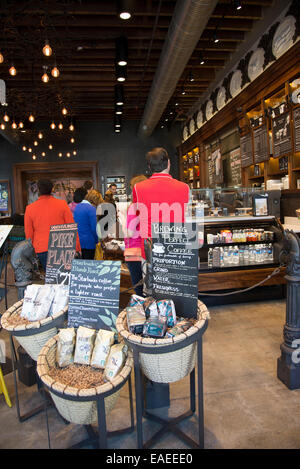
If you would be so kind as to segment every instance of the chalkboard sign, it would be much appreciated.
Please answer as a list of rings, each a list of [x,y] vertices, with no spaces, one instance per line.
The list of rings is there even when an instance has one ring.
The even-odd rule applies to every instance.
[[[99,261],[93,260],[73,259],[70,279],[69,292],[68,327],[75,327],[83,326],[98,329],[115,330],[116,319],[119,311],[120,276],[121,261]]]
[[[285,113],[280,115],[272,119],[273,148],[273,157],[279,157],[288,154],[292,151],[291,129],[290,122],[290,112]]]
[[[50,228],[46,269],[46,276],[45,283],[52,284],[61,284],[68,285],[72,263],[76,253],[77,224],[72,224],[52,225]]]
[[[9,181],[7,180],[0,180],[0,212],[5,212],[6,214],[10,214],[11,210],[10,191]]]
[[[241,183],[241,153],[240,148],[234,149],[236,150],[231,151],[229,155],[231,172],[231,177],[232,185],[240,185]]]
[[[252,137],[252,133],[249,133],[240,138],[241,158],[241,167],[243,168],[249,166],[253,164],[253,154]]]
[[[152,271],[153,297],[156,299],[173,299],[175,306],[177,315],[187,317],[197,317],[198,283],[198,240],[197,225],[190,223],[181,224],[173,223],[152,223]]]
[[[259,127],[253,130],[254,148],[254,163],[257,163],[265,161],[269,159],[268,136],[268,134],[266,124],[264,124]]]
[[[298,107],[293,110],[293,114],[294,132],[294,143],[295,147],[294,151],[296,152],[300,152],[300,107]]]

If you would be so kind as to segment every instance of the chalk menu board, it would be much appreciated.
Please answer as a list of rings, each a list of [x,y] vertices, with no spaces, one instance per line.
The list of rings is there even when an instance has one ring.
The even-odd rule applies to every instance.
[[[241,183],[241,152],[240,148],[237,148],[229,153],[230,166],[231,170],[231,177],[232,185],[240,185]]]
[[[46,276],[45,283],[50,284],[61,284],[68,285],[72,263],[76,253],[77,224],[72,224],[52,225],[50,228],[46,269]]]
[[[268,137],[268,134],[266,124],[264,124],[259,127],[253,130],[254,144],[254,163],[257,163],[265,161],[269,159]]]
[[[70,279],[69,292],[68,327],[75,327],[83,326],[97,329],[115,330],[115,324],[119,309],[120,277],[121,261],[99,261],[93,260],[73,259]]]
[[[173,299],[175,306],[177,315],[187,317],[197,317],[198,283],[198,241],[197,224],[187,223],[182,224],[172,223],[152,223],[152,253],[153,297],[156,299]]]
[[[287,154],[292,151],[291,129],[290,122],[290,112],[285,112],[285,113],[273,118],[272,121],[273,146],[273,157],[279,157]]]
[[[10,212],[10,191],[9,182],[8,180],[6,181],[0,181],[0,212]]]
[[[293,114],[294,134],[294,140],[295,152],[300,152],[300,107],[298,107],[293,110]]]
[[[208,182],[209,186],[213,186],[215,183],[215,166],[214,162],[212,158],[212,155],[210,147],[208,147],[210,146],[206,147],[206,151],[208,166]]]
[[[249,166],[253,164],[253,154],[252,137],[252,133],[249,132],[249,133],[240,138],[241,161],[241,167],[245,167]]]

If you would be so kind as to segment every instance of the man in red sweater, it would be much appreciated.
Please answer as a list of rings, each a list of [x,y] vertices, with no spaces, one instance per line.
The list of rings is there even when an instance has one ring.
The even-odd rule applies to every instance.
[[[52,181],[45,179],[40,179],[38,183],[39,196],[38,200],[27,206],[25,212],[24,224],[26,239],[31,239],[34,248],[45,271],[46,269],[48,243],[51,224],[52,225],[74,223],[74,220],[71,211],[66,202],[66,201],[54,198],[51,194],[53,186]],[[77,237],[76,251],[80,251],[80,245]]]

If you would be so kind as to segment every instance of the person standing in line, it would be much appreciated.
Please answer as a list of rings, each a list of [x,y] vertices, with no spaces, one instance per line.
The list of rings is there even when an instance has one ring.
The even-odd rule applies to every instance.
[[[24,221],[25,233],[26,239],[31,239],[34,248],[44,270],[46,270],[46,266],[48,250],[48,245],[50,229],[51,225],[75,223],[70,209],[64,200],[54,198],[51,194],[52,193],[53,185],[51,181],[47,179],[40,179],[37,184],[38,185],[39,199],[27,206],[25,212]],[[80,251],[80,245],[77,237],[76,251]]]
[[[96,246],[98,242],[98,238],[96,230],[97,221],[96,218],[96,208],[103,200],[103,199],[99,191],[92,190],[84,196],[84,188],[75,190],[75,194],[78,190],[78,198],[82,197],[82,201],[76,206],[74,213],[74,219],[78,226],[78,231],[82,254],[82,259],[94,259]],[[80,197],[80,191],[82,192]]]
[[[129,207],[127,213],[126,226],[127,236],[125,239],[125,260],[128,267],[133,285],[137,284],[143,278],[142,273],[142,249],[141,245],[142,241],[140,234],[139,213],[133,202]],[[132,178],[130,182],[131,191],[138,182],[147,180],[147,177],[143,175],[139,175]],[[140,285],[135,288],[135,293],[140,296],[143,296],[143,285]]]
[[[88,194],[91,190],[93,190],[94,189],[93,184],[93,182],[89,180],[88,180],[84,182],[83,186],[84,190],[85,188]]]

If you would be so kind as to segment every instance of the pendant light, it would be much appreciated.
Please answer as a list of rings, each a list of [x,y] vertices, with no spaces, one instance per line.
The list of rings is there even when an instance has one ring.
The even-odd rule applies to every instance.
[[[125,66],[121,66],[116,63],[115,67],[116,71],[116,75],[118,83],[119,82],[124,82],[126,80],[127,76],[127,67]]]
[[[50,127],[53,131],[56,127],[55,123],[54,122],[53,120],[50,126]]]
[[[128,57],[128,42],[126,36],[122,36],[116,39],[116,63],[120,66],[125,66],[127,65]]]
[[[46,153],[44,152],[42,152],[42,156],[45,157],[46,155]]]
[[[71,131],[74,131],[74,126],[72,122],[69,127],[70,132]]]
[[[204,54],[200,53],[199,58],[200,65],[202,65],[206,62],[205,61],[203,57],[203,55]]]
[[[49,77],[47,73],[45,72],[47,71],[45,71],[41,78],[44,83],[48,83],[49,81]]]
[[[30,113],[30,117],[29,115],[28,119],[30,122],[34,122],[35,118],[32,113],[31,115]]]
[[[233,1],[235,9],[238,10],[242,9],[242,5],[240,0],[234,0],[234,3]]]
[[[24,125],[22,121],[20,121],[18,126],[21,130],[24,126]]]
[[[67,115],[68,112],[66,108],[64,107],[61,112],[62,112],[63,115]]]
[[[9,122],[10,119],[8,115],[5,113],[3,117],[3,119],[5,122]]]
[[[17,125],[14,120],[12,123],[12,128],[15,129],[17,128]]]
[[[32,149],[30,148],[28,148],[28,152],[31,153],[32,151]]]
[[[62,157],[62,153],[61,152],[57,155],[60,157]]]
[[[6,127],[4,123],[0,123],[2,124],[0,126],[1,130],[5,130]]]
[[[49,42],[46,38],[45,45],[42,50],[44,55],[48,57],[52,55],[52,49],[49,44]]]
[[[57,78],[60,74],[60,73],[57,67],[56,68],[56,64],[55,66],[51,71],[51,75],[55,78]]]
[[[38,146],[38,141],[34,141],[34,146]]]
[[[40,139],[44,138],[43,137],[43,136],[42,132],[39,132],[38,137]]]
[[[32,158],[34,160],[36,160],[36,155],[33,155]]]
[[[12,76],[16,76],[17,72],[17,71],[13,64],[12,64],[9,70],[9,74]]]
[[[48,148],[51,150],[53,149],[52,143],[51,145],[50,143]]]
[[[219,41],[219,39],[217,35],[217,31],[215,31],[213,37],[213,39],[214,43],[218,43]]]
[[[0,63],[3,63],[4,62],[4,58],[1,52],[0,53]]]
[[[191,82],[195,81],[192,71],[189,72],[189,77],[188,78],[190,82]]]
[[[76,140],[72,137],[70,140],[71,143],[74,143],[75,141]]]
[[[126,20],[130,19],[133,13],[134,9],[134,1],[132,0],[118,0],[117,3],[117,10],[119,18],[123,20]]]
[[[116,104],[115,109],[115,114],[117,115],[121,115],[123,111],[121,106],[117,106]]]
[[[116,128],[122,127],[121,126],[121,116],[119,115],[115,115],[114,124]]]
[[[61,123],[59,123],[58,127],[61,131],[63,128],[63,124]]]
[[[116,84],[115,87],[115,104],[118,105],[122,105],[124,104],[124,100],[123,85],[121,84]]]
[[[75,149],[73,152],[74,157],[76,154],[77,156],[77,153]]]
[[[27,149],[26,145],[25,147],[24,145],[22,148],[23,151],[26,151]]]
[[[68,157],[70,157],[71,156],[69,152],[67,152],[66,155]]]

